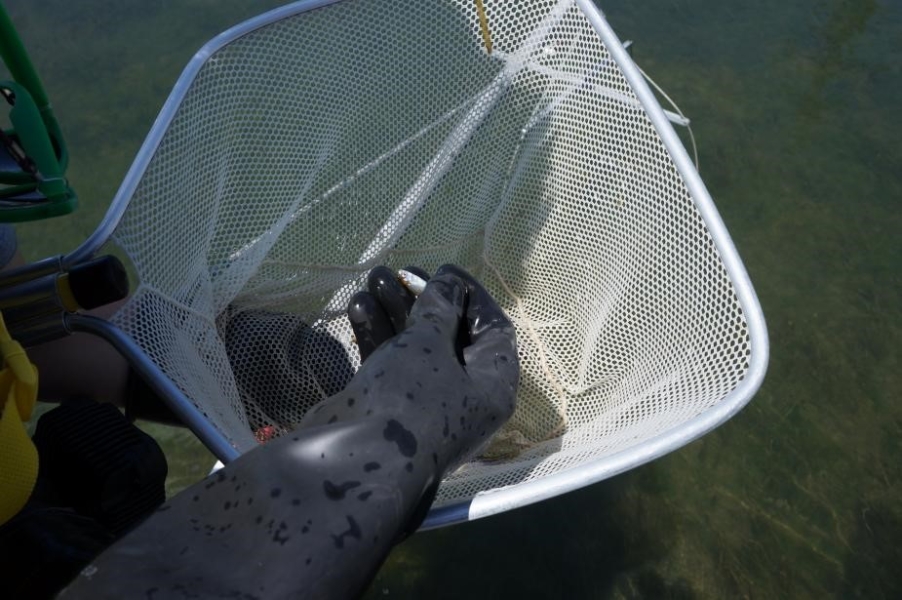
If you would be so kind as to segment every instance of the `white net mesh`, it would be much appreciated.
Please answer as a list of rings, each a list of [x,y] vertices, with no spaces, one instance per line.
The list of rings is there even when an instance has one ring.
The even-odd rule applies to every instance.
[[[458,263],[481,279],[516,324],[522,364],[522,387],[516,414],[483,454],[447,478],[437,504],[450,504],[485,490],[530,480],[616,453],[680,425],[715,404],[739,383],[748,368],[749,335],[734,289],[711,238],[676,167],[631,88],[580,10],[567,1],[485,0],[493,50],[488,54],[473,0],[414,2],[348,0],[283,19],[236,39],[212,54],[196,76],[139,182],[113,238],[134,263],[140,285],[116,321],[234,444],[244,450],[296,423],[311,406],[343,386],[359,363],[343,308],[374,265],[417,265],[431,271],[446,262]]]

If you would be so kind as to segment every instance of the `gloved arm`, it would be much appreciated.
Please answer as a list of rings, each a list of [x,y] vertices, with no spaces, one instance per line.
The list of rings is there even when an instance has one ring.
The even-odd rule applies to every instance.
[[[293,432],[248,453],[174,498],[134,531],[101,555],[63,594],[64,598],[173,597],[196,594],[200,597],[351,598],[363,592],[396,541],[418,526],[444,473],[487,440],[513,412],[518,381],[518,364],[513,327],[482,286],[456,267],[442,267],[412,307],[406,329],[381,345],[370,355],[346,389],[325,401]],[[467,345],[460,348],[458,330],[466,330]]]

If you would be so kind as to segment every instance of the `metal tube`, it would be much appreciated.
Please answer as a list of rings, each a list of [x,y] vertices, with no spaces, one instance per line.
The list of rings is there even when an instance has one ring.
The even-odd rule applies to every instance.
[[[213,426],[191,401],[159,368],[132,339],[109,321],[88,315],[73,314],[65,316],[69,330],[88,333],[99,336],[107,341],[126,358],[130,365],[144,380],[167,404],[172,410],[215,456],[225,463],[230,462],[239,456],[239,452],[220,430]]]
[[[0,289],[37,278],[41,276],[53,273],[60,274],[63,270],[63,261],[61,256],[53,256],[12,269],[3,272],[0,276]]]

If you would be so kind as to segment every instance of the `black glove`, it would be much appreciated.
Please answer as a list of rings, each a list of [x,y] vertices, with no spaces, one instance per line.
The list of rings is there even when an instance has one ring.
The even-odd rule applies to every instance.
[[[384,435],[397,440],[399,452],[411,459],[409,469],[424,461],[423,467],[432,472],[435,487],[441,475],[480,447],[514,413],[519,367],[513,326],[482,285],[459,267],[448,265],[441,268],[412,307],[404,329],[385,344],[387,323],[396,328],[400,322],[398,316],[404,309],[404,292],[392,273],[375,270],[369,281],[375,303],[358,294],[352,301],[348,312],[354,313],[355,305],[366,305],[372,334],[364,344],[379,346],[366,360],[345,390],[320,404],[299,425],[304,428],[375,416],[387,421]],[[361,355],[368,350],[361,344]]]
[[[302,418],[306,408],[344,388],[353,376],[352,364],[343,345],[326,332],[314,329],[296,315],[255,310],[239,312],[232,310],[225,326],[224,337],[226,350],[235,375],[235,380],[242,399],[248,409],[247,414],[250,426],[260,438],[266,426],[275,425],[280,431],[288,429]]]

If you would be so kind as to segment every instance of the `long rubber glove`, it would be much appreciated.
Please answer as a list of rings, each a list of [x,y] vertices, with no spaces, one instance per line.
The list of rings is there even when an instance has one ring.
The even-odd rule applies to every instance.
[[[220,471],[175,497],[142,525],[97,558],[63,594],[63,598],[180,597],[355,598],[364,591],[396,541],[418,526],[445,471],[477,449],[514,411],[519,371],[513,326],[479,282],[455,267],[442,267],[413,306],[405,330],[372,353],[344,391],[328,399],[293,432],[243,455]],[[458,328],[466,328],[467,347],[459,348]]]

